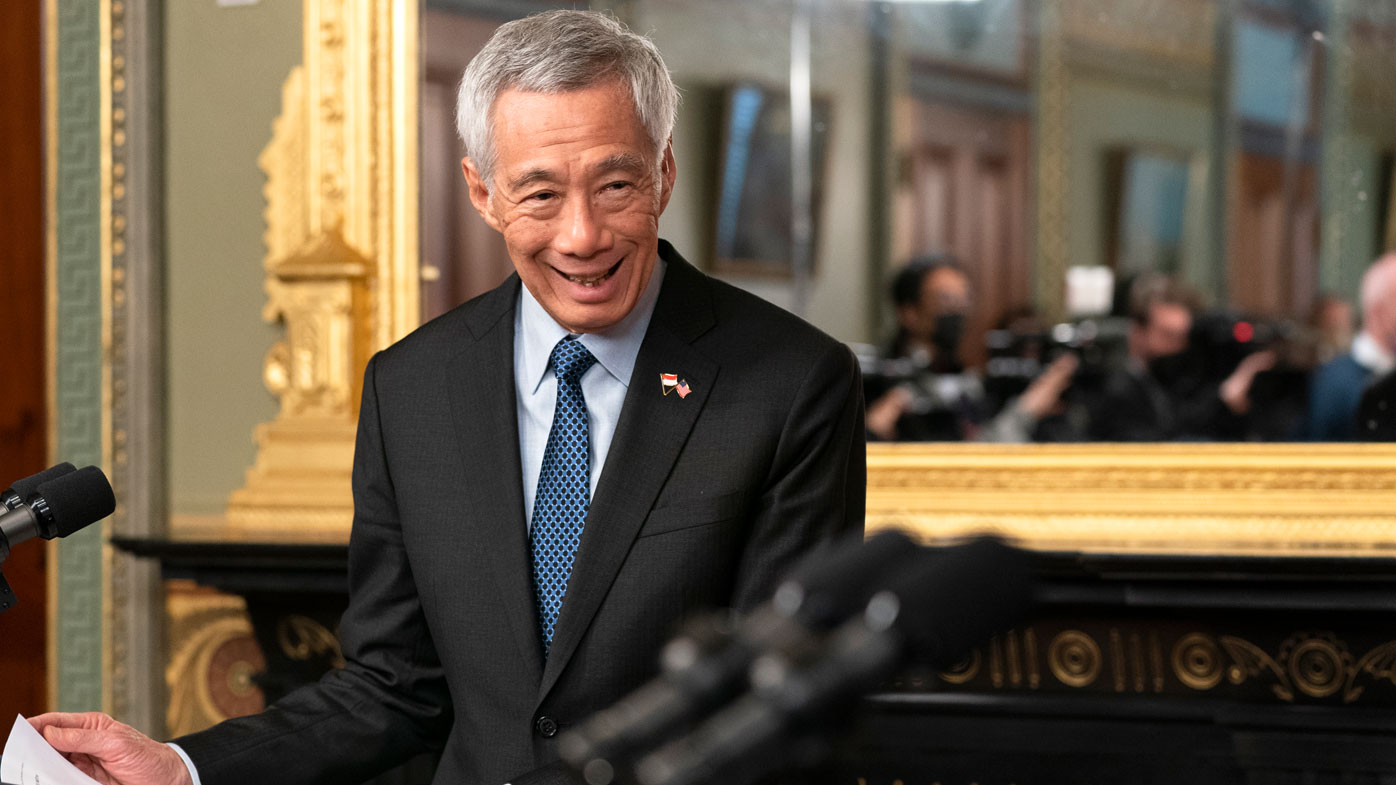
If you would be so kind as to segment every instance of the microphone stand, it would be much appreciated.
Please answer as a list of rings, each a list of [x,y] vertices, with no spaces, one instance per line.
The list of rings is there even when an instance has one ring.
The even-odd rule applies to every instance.
[[[17,605],[17,598],[13,591],[4,578],[3,571],[0,571],[0,614]]]
[[[18,602],[16,596],[4,577],[3,570],[0,570],[0,614],[14,607]],[[10,542],[3,528],[0,528],[0,564],[1,566],[11,551]],[[4,511],[5,507],[0,504],[0,511]]]
[[[19,524],[12,527],[0,523],[0,564],[1,566],[12,551],[12,537],[15,544],[26,539],[26,534],[39,531],[37,520],[30,508],[20,505],[17,512],[0,503],[0,515],[8,524],[14,515],[20,519]],[[2,571],[0,571],[0,614],[14,607],[18,601],[16,595],[5,579]]]

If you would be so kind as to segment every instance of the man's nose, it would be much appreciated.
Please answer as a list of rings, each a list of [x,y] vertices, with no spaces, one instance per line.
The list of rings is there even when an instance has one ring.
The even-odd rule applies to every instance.
[[[599,212],[590,200],[583,198],[570,199],[564,209],[563,222],[555,239],[555,249],[561,253],[584,258],[609,248],[612,238],[611,232],[606,228]]]

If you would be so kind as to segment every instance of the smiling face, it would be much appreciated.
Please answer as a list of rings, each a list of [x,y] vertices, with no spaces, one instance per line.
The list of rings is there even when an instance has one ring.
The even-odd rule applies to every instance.
[[[507,90],[496,99],[492,114],[496,163],[490,189],[469,157],[461,161],[473,204],[488,223],[503,234],[511,259],[524,285],[550,315],[570,333],[600,332],[620,322],[635,306],[650,279],[657,257],[658,221],[671,195],[675,172],[671,144],[659,155],[636,114],[628,89],[618,83],[611,83],[557,95]]]

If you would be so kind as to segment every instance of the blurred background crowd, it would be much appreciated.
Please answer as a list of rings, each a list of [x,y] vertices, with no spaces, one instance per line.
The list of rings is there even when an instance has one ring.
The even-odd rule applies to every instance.
[[[1362,392],[1390,373],[1395,345],[1390,253],[1396,242],[1396,0],[924,0],[920,2],[632,0],[599,4],[655,38],[684,94],[673,142],[680,175],[660,232],[703,270],[783,306],[853,346],[863,359],[870,439],[921,441],[1337,441],[1382,439],[1391,418],[1360,416]],[[509,270],[493,233],[473,216],[459,180],[450,106],[459,65],[500,20],[553,5],[545,1],[431,0],[425,9],[423,101],[423,317],[429,317],[489,287]]]
[[[1146,272],[1113,281],[1107,312],[1051,324],[1027,304],[996,314],[979,350],[983,363],[966,362],[966,324],[977,308],[974,288],[964,265],[947,255],[915,258],[897,272],[889,290],[898,328],[886,347],[861,346],[870,439],[894,441],[1060,442],[1065,441],[1337,441],[1393,439],[1396,383],[1396,252],[1376,260],[1362,280],[1359,306],[1333,294],[1321,295],[1303,318],[1255,319],[1229,308],[1210,306],[1196,289],[1173,277]]]

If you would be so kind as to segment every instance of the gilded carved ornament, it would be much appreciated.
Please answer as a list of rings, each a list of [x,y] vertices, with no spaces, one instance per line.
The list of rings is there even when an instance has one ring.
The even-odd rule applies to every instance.
[[[268,351],[263,374],[267,388],[281,400],[278,416],[254,431],[259,453],[243,487],[230,495],[225,536],[250,539],[344,541],[352,518],[350,479],[361,375],[369,357],[417,325],[416,5],[411,3],[381,3],[368,0],[305,0],[304,64],[294,69],[283,86],[282,109],[259,163],[266,175],[266,320],[284,325],[285,337]]]

